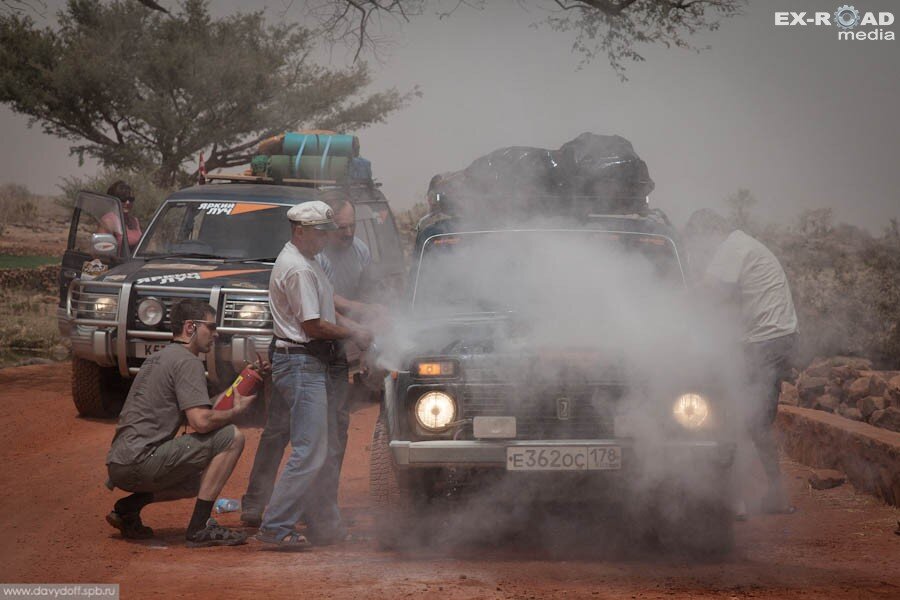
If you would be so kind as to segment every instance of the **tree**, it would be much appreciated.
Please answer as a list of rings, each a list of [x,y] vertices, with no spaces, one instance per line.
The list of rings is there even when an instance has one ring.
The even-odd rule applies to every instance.
[[[58,17],[59,29],[38,29],[30,17],[14,13],[0,16],[0,101],[42,126],[45,132],[72,141],[71,152],[82,160],[87,155],[114,169],[151,169],[157,184],[164,187],[186,178],[185,163],[207,149],[209,169],[246,164],[257,142],[282,131],[306,127],[355,130],[384,120],[387,115],[404,106],[417,91],[401,94],[394,89],[362,96],[371,79],[365,62],[343,70],[329,69],[310,63],[313,35],[306,29],[291,24],[267,25],[262,12],[239,14],[220,19],[211,19],[205,0],[186,0],[171,16],[129,0],[70,0]]]
[[[753,229],[753,220],[751,216],[751,210],[757,204],[757,200],[748,189],[740,188],[737,192],[727,197],[725,201],[729,209],[729,220],[732,225],[738,229],[747,231]]]
[[[604,54],[621,79],[625,79],[625,62],[645,60],[636,47],[640,44],[661,44],[665,46],[700,50],[689,42],[688,37],[702,31],[713,31],[719,28],[722,19],[739,14],[747,0],[517,0],[524,7],[530,5],[548,14],[542,23],[556,30],[574,34],[573,50],[586,62]],[[461,6],[484,7],[487,0],[336,0],[307,0],[305,14],[318,20],[320,27],[332,41],[351,42],[356,46],[356,57],[366,48],[378,46],[379,40],[372,32],[372,22],[384,17],[406,22],[423,14],[427,6],[436,6],[440,17],[445,17]]]

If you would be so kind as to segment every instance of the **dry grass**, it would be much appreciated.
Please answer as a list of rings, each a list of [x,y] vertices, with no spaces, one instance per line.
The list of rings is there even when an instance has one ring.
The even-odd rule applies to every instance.
[[[25,349],[35,351],[48,351],[62,342],[56,322],[57,297],[44,293],[14,288],[0,290],[0,348]]]

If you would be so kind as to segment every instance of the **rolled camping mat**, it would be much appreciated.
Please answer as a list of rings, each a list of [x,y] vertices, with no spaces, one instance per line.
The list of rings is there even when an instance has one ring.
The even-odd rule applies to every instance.
[[[282,146],[285,135],[281,134],[265,139],[259,143],[257,153],[261,155],[272,155],[283,154]]]
[[[346,178],[350,159],[345,157],[334,157],[330,156],[326,157],[323,165],[322,157],[318,156],[302,156],[300,161],[299,168],[295,173],[296,177],[302,179],[335,180],[342,180]]]
[[[268,171],[269,178],[277,179],[292,178],[294,175],[292,169],[293,161],[291,156],[283,155],[274,155],[269,158]]]
[[[327,156],[350,157],[358,153],[359,143],[355,136],[338,134],[332,135],[320,135],[301,133],[287,133],[284,137],[282,148],[283,153],[296,156],[300,149],[303,148],[302,156],[322,156],[327,148]]]

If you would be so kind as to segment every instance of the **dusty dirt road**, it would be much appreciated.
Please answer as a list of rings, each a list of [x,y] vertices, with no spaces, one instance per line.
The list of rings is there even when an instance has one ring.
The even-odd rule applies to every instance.
[[[621,550],[587,555],[506,542],[408,554],[378,551],[370,539],[372,524],[367,512],[367,446],[378,408],[369,406],[354,413],[348,458],[342,483],[341,503],[360,541],[298,553],[268,552],[255,543],[235,548],[186,549],[182,534],[192,506],[191,500],[149,506],[143,519],[157,531],[158,539],[138,542],[125,541],[103,521],[117,495],[105,490],[103,461],[115,424],[77,418],[69,396],[69,372],[67,364],[0,369],[0,582],[120,583],[121,598],[176,597],[223,598],[400,598],[404,597],[465,598],[900,598],[900,537],[894,534],[899,513],[847,485],[827,491],[810,491],[805,483],[806,468],[784,462],[798,514],[787,516],[755,516],[737,526],[737,550],[724,561],[698,564],[685,559],[637,556]],[[259,431],[250,430],[248,448],[224,496],[239,497],[245,484]],[[222,517],[224,524],[239,525],[236,512]]]

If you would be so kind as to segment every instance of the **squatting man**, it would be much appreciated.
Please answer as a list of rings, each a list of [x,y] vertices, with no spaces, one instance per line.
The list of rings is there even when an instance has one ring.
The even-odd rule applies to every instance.
[[[134,380],[122,410],[107,460],[110,490],[116,487],[132,493],[116,502],[106,521],[128,539],[143,539],[153,537],[153,530],[142,523],[140,512],[149,503],[197,496],[196,503],[186,531],[188,547],[235,545],[246,543],[246,533],[220,526],[210,516],[215,501],[234,469],[244,447],[244,435],[232,423],[255,401],[255,395],[246,397],[235,391],[233,409],[213,410],[216,399],[209,397],[204,365],[198,355],[209,352],[216,339],[216,310],[199,299],[187,299],[173,305],[170,318],[174,338],[172,343],[146,360]],[[186,422],[195,431],[176,437],[177,432]]]

